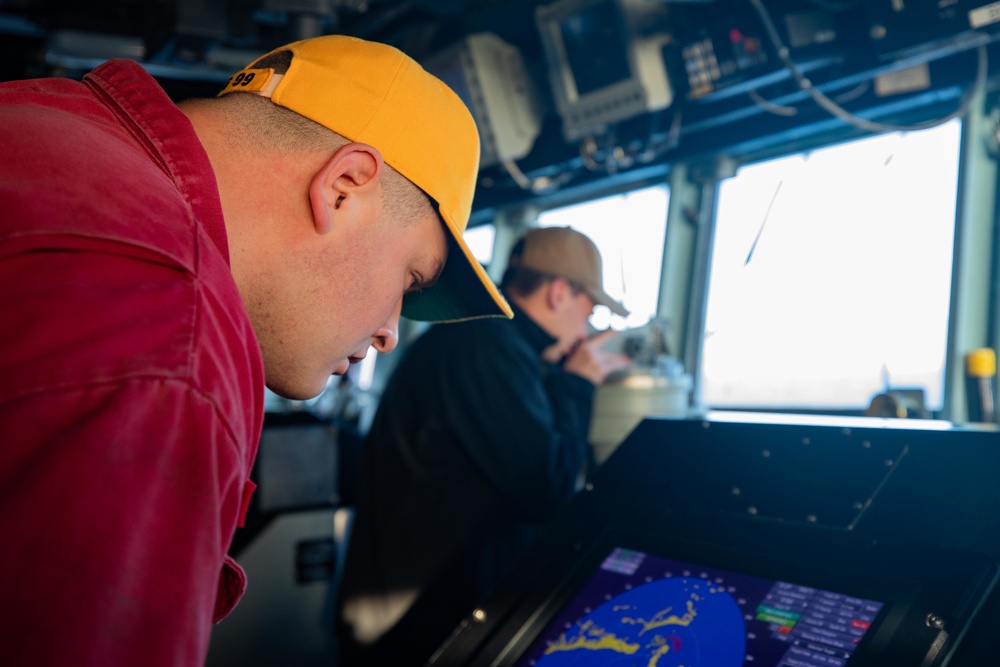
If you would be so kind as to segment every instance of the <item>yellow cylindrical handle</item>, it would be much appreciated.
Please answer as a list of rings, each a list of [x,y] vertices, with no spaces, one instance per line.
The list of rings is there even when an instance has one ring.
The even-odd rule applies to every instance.
[[[971,377],[993,377],[996,373],[996,352],[991,348],[981,348],[971,352],[966,355],[966,373]]]

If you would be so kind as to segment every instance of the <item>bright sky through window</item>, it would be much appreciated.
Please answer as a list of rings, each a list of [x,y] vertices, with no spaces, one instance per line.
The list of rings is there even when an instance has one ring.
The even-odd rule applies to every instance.
[[[714,251],[712,256],[702,373],[704,403],[711,407],[803,407],[855,408],[867,406],[872,396],[885,388],[886,376],[893,387],[923,387],[930,409],[941,407],[951,280],[961,124],[956,121],[922,132],[888,134],[745,167],[721,186]]]

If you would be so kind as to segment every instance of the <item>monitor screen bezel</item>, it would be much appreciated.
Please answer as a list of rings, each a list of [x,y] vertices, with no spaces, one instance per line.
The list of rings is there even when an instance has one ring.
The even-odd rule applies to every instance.
[[[536,7],[536,20],[556,107],[563,121],[564,136],[571,141],[600,131],[610,125],[644,112],[666,108],[672,101],[673,95],[662,54],[657,61],[655,44],[639,38],[629,15],[630,0],[562,0],[556,3]],[[578,86],[579,72],[574,70],[561,30],[564,24],[586,12],[602,5],[610,6],[617,17],[617,44],[624,49],[628,70],[619,80],[586,92],[580,92]]]
[[[625,86],[631,86],[638,78],[631,47],[632,39],[625,16],[617,0],[588,0],[569,11],[553,16],[549,25],[549,32],[559,57],[564,78],[565,91],[568,103],[577,104]],[[604,53],[620,48],[620,52],[610,54],[624,66],[624,70],[618,69],[619,76],[600,85],[581,90],[581,83],[584,79],[586,66],[578,60],[580,50],[568,43],[566,38],[567,28],[572,22],[584,19],[586,13],[608,9],[614,18],[613,24],[602,27],[615,33],[616,44],[593,48],[593,52]]]
[[[495,652],[489,663],[495,667],[514,667],[592,577],[609,553],[616,548],[635,550],[655,556],[764,579],[782,581],[881,602],[882,609],[847,662],[847,667],[876,666],[903,654],[919,663],[932,652],[936,652],[927,665],[937,665],[952,651],[998,578],[997,565],[976,555],[933,553],[913,554],[912,562],[901,561],[898,554],[869,545],[859,545],[852,540],[821,540],[804,548],[789,548],[780,556],[681,538],[666,537],[629,529],[607,529],[587,547],[580,547],[578,557],[541,603],[508,617],[488,642]],[[932,615],[948,619],[947,634],[929,626],[927,620]],[[839,543],[833,559],[829,545]]]

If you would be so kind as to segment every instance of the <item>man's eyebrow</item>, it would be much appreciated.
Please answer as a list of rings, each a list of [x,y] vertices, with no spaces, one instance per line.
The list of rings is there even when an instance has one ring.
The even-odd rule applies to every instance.
[[[432,272],[432,277],[424,281],[418,285],[418,289],[426,289],[432,286],[436,283],[444,269],[445,261],[444,259],[439,259],[435,261],[434,268]]]

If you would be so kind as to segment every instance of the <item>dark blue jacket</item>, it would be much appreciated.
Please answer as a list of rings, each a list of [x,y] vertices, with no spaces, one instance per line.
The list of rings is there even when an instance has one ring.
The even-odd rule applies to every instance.
[[[339,598],[347,657],[343,664],[420,665],[464,616],[495,587],[546,522],[573,497],[585,477],[590,455],[587,437],[595,388],[588,380],[541,361],[540,352],[555,341],[516,306],[513,320],[493,318],[433,326],[412,345],[389,381],[365,445],[355,519]],[[382,636],[375,642],[364,642],[365,629]]]

